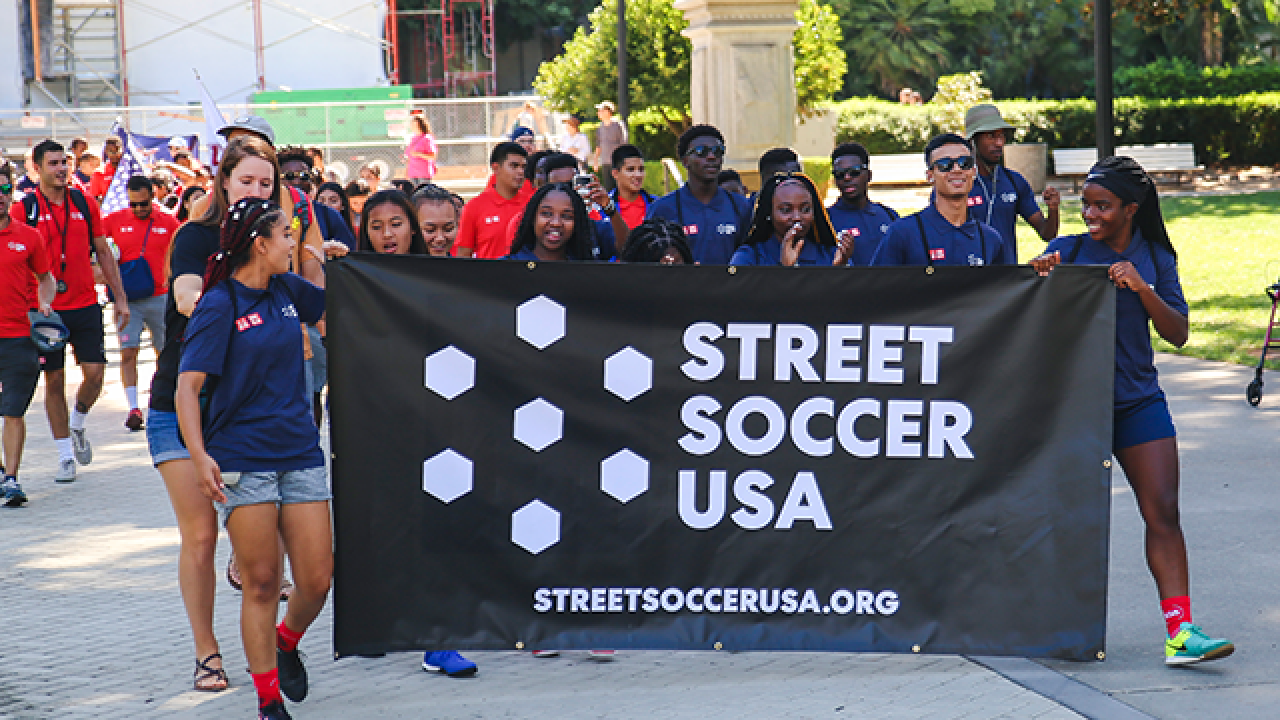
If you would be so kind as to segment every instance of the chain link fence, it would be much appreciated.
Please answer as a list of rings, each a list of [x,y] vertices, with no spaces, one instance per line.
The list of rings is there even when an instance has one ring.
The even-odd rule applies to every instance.
[[[558,118],[543,111],[540,97],[514,96],[506,97],[368,102],[229,104],[219,107],[228,120],[244,114],[257,114],[268,120],[276,133],[276,146],[297,145],[322,149],[327,167],[345,181],[355,178],[361,166],[374,162],[382,166],[384,179],[405,176],[405,140],[413,133],[409,115],[421,112],[430,124],[439,149],[437,160],[440,170],[437,180],[447,186],[483,185],[489,174],[488,157],[494,145],[505,140],[518,122],[534,127],[544,147],[559,128]],[[66,145],[75,136],[88,138],[91,152],[98,153],[112,125],[118,117],[130,132],[158,136],[205,134],[204,118],[200,105],[55,109],[0,109],[0,145],[9,159],[18,162],[29,147],[50,136]]]

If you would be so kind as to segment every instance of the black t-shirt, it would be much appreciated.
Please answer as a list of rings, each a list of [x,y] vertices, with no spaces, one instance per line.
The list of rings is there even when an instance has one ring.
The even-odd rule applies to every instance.
[[[171,257],[170,288],[167,296],[165,321],[166,325],[165,344],[157,360],[150,393],[150,408],[161,412],[176,412],[174,398],[182,351],[182,345],[189,318],[177,311],[174,294],[173,279],[183,275],[204,276],[208,259],[220,249],[219,227],[209,227],[190,221],[181,227],[174,237]]]

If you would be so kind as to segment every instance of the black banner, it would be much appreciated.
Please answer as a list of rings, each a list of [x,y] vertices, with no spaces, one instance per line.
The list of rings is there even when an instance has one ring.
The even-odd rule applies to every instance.
[[[329,265],[329,339],[336,538],[335,645],[339,656],[416,649],[650,648],[978,653],[1093,659],[1104,649],[1115,297],[1103,267],[1062,267],[1043,279],[1026,267],[838,269],[686,267],[462,261],[448,259],[354,256]]]

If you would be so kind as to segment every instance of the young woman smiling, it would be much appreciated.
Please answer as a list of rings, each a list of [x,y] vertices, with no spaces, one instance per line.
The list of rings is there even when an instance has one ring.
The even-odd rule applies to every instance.
[[[765,181],[758,198],[750,233],[733,254],[729,265],[833,266],[846,265],[852,244],[838,244],[820,196],[809,177],[798,173],[774,175]]]
[[[551,183],[540,188],[529,201],[507,259],[548,262],[565,261],[588,261],[593,259],[592,225],[583,199],[570,185],[562,183]]]
[[[1089,173],[1082,191],[1082,213],[1088,233],[1052,240],[1045,253],[1030,263],[1043,276],[1060,263],[1107,265],[1109,277],[1117,288],[1113,451],[1134,491],[1146,528],[1146,552],[1148,565],[1157,585],[1167,629],[1165,652],[1167,665],[1183,665],[1230,656],[1235,648],[1228,640],[1209,638],[1191,619],[1187,549],[1180,522],[1179,495],[1179,462],[1175,428],[1155,369],[1149,322],[1164,340],[1180,348],[1187,341],[1189,330],[1188,309],[1178,277],[1177,258],[1162,217],[1154,182],[1132,158],[1112,157],[1099,161]]]

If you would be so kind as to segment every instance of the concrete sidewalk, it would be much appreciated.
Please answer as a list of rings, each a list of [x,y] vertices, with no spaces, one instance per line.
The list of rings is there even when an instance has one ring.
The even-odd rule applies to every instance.
[[[124,430],[125,407],[114,361],[103,398],[89,418],[96,457],[71,486],[52,483],[56,455],[38,396],[29,418],[29,437],[22,479],[32,503],[25,509],[0,508],[0,601],[7,621],[0,633],[0,718],[253,717],[254,699],[238,637],[239,595],[219,581],[216,623],[233,689],[212,695],[189,691],[193,653],[177,587],[177,532],[162,482],[147,458],[145,437]],[[598,663],[577,652],[549,661],[514,652],[467,653],[482,667],[478,678],[459,681],[421,672],[416,654],[331,661],[331,611],[327,609],[301,645],[310,656],[312,695],[290,711],[298,718],[672,717],[1069,718],[1081,716],[1054,700],[1026,689],[979,664],[962,657],[783,653],[623,652],[614,662]],[[1192,552],[1196,620],[1241,646],[1235,657],[1200,669],[1166,670],[1160,653],[1163,633],[1154,590],[1141,556],[1141,525],[1122,477],[1116,477],[1108,660],[1092,664],[1044,663],[1045,667],[1073,677],[1161,718],[1252,718],[1270,716],[1280,700],[1280,675],[1274,655],[1280,604],[1274,597],[1277,577],[1274,478],[1280,464],[1274,439],[1280,428],[1280,396],[1253,411],[1242,400],[1248,369],[1164,356],[1160,360],[1182,438],[1185,519]],[[1097,694],[1091,711],[1076,703],[1092,717],[1122,717],[1124,708]],[[1049,695],[1070,703],[1075,694],[1050,691]],[[225,565],[229,544],[219,546],[219,566]],[[1065,685],[1067,678],[1054,674],[1048,686]],[[152,368],[141,369],[145,387]]]

